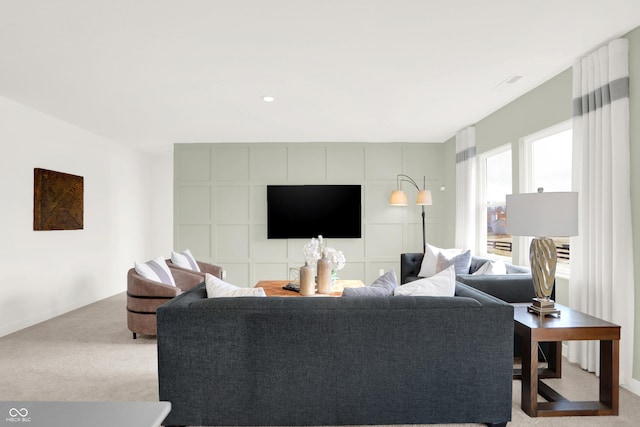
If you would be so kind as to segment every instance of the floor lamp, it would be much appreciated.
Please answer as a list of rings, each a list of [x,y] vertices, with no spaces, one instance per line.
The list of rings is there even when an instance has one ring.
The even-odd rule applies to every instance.
[[[390,205],[395,206],[408,206],[408,198],[406,193],[401,188],[401,182],[410,182],[418,191],[416,202],[416,204],[422,207],[422,226],[423,248],[423,253],[426,249],[426,234],[425,211],[425,206],[432,205],[432,199],[431,192],[426,189],[426,179],[423,175],[423,186],[422,190],[413,179],[407,175],[401,174],[397,174],[397,185],[396,190],[392,191],[390,199]]]
[[[515,194],[506,196],[506,203],[507,217],[506,230],[507,234],[519,236],[533,236],[529,255],[532,273],[532,277],[536,295],[528,310],[542,316],[554,314],[560,315],[560,310],[556,309],[554,301],[550,299],[554,286],[557,261],[557,254],[555,244],[549,236],[560,237],[574,236],[578,234],[578,192],[551,192],[545,193],[541,187],[537,193]]]

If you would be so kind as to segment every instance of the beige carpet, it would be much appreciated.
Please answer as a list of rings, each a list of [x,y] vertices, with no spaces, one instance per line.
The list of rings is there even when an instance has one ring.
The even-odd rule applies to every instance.
[[[123,293],[7,336],[0,338],[0,400],[53,401],[158,401],[156,340],[152,337],[143,337],[133,340],[126,326],[125,304],[127,299]],[[520,410],[520,381],[514,381],[512,421],[508,426],[640,426],[640,397],[624,389],[620,390],[620,415],[616,417],[587,417],[531,418]],[[572,400],[597,400],[598,378],[565,361],[563,365],[563,379],[546,381],[559,392]]]

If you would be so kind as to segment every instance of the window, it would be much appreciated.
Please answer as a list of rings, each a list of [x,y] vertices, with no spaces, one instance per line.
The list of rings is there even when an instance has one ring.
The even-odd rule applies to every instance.
[[[511,258],[512,248],[512,237],[506,234],[506,195],[512,193],[512,157],[510,144],[491,151],[479,156],[479,196],[478,233],[479,251],[483,256]]]
[[[545,192],[571,191],[572,187],[572,128],[571,121],[567,121],[524,138],[522,145],[523,156],[522,161],[521,192],[536,192],[538,188],[543,188]],[[568,237],[556,237],[548,236],[553,238],[556,245],[558,259],[557,272],[568,276],[569,272],[570,245]]]

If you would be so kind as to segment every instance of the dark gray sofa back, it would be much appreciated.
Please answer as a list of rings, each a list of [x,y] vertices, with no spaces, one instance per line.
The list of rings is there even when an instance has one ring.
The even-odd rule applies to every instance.
[[[462,274],[456,276],[456,280],[484,293],[491,295],[509,303],[519,303],[530,302],[536,297],[530,269],[529,268],[506,263],[507,275],[484,275]],[[401,257],[401,284],[416,279],[421,267],[424,253],[403,253]],[[470,268],[470,274],[476,271],[488,260],[480,257],[472,257]],[[546,360],[552,349],[548,343],[540,343],[540,360]],[[514,356],[521,357],[522,338],[514,334]],[[550,298],[555,299],[555,286]]]
[[[401,284],[417,279],[420,271],[424,255],[424,253],[402,253],[400,261],[401,266],[400,281]],[[505,263],[506,267],[506,271],[508,275],[517,274],[531,275],[531,270],[526,267],[514,265],[509,263]],[[488,259],[474,256],[471,259],[469,274],[472,274],[478,270],[484,264],[490,260]]]
[[[404,284],[408,282],[408,278],[413,277],[418,277],[421,267],[422,261],[424,257],[424,253],[401,253],[401,260],[400,284]]]
[[[510,263],[505,263],[506,269],[506,274],[531,274],[531,270],[526,267],[514,265]],[[472,257],[469,272],[469,274],[473,274],[475,272],[483,265],[490,260],[486,258],[478,257]]]
[[[292,298],[282,297],[207,299],[204,285],[185,293],[158,309],[158,362],[160,399],[172,402],[172,410],[165,421],[166,425],[336,425],[507,422],[511,416],[513,308],[499,300],[458,283],[456,291],[459,297],[414,297]]]
[[[456,276],[457,281],[468,285],[487,294],[492,295],[506,302],[511,303],[529,302],[536,297],[530,269],[526,267],[505,263],[507,275],[473,275],[483,264],[489,261],[488,259],[479,257],[472,257],[470,267],[469,274],[461,274]],[[402,284],[417,279],[421,266],[424,254],[422,253],[403,253],[401,256],[401,270],[400,279]],[[555,286],[550,298],[555,299]]]

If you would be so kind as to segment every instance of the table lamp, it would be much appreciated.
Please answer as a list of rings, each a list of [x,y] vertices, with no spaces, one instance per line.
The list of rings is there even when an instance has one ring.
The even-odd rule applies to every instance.
[[[553,291],[557,261],[557,254],[555,244],[550,236],[557,237],[563,237],[574,236],[578,234],[578,192],[544,192],[540,187],[537,193],[514,194],[506,196],[507,215],[506,230],[507,234],[518,236],[533,236],[529,255],[532,272],[532,277],[536,296],[528,310],[542,316],[554,314],[560,315],[560,310],[556,309],[554,301],[550,298]]]

